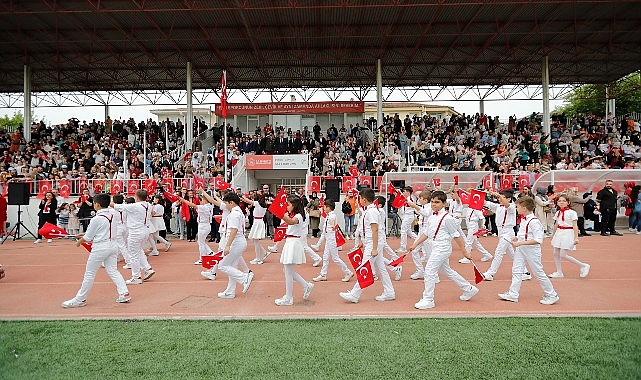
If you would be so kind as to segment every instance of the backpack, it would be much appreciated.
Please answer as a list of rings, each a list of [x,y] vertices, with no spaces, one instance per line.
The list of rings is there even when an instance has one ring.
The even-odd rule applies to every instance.
[[[345,200],[342,204],[341,209],[343,213],[344,214],[348,214],[352,213],[352,207],[349,201]]]

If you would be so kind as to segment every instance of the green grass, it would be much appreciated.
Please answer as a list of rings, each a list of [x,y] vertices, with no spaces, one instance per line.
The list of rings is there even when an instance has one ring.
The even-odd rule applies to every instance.
[[[641,319],[569,318],[481,318],[475,319],[377,319],[353,320],[227,321],[0,321],[0,379],[295,379],[538,379],[641,379]]]

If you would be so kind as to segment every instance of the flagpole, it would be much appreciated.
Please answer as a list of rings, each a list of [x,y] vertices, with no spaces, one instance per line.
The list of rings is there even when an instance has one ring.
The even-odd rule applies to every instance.
[[[226,79],[226,70],[223,70],[222,82],[221,101],[221,113],[224,119],[224,126],[223,124],[224,132],[224,172],[223,177],[226,183],[227,181],[227,172],[228,150],[228,146],[227,123],[227,113],[226,106],[227,108]]]
[[[226,183],[227,181],[227,172],[228,146],[227,125],[227,120],[225,117],[224,122],[224,179]]]
[[[146,162],[146,152],[147,148],[146,131],[144,131],[143,134],[143,173],[146,174],[147,165]]]

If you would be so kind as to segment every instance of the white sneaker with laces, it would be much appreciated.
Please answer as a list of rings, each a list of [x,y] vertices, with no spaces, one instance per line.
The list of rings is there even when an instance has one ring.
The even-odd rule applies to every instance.
[[[227,299],[231,299],[235,298],[235,294],[232,294],[224,292],[220,292],[216,295],[220,298]]]
[[[559,301],[559,296],[555,294],[556,295],[549,296],[547,295],[542,298],[539,302],[544,305],[552,305]]]
[[[54,241],[51,239],[47,239],[47,243],[51,243]]]
[[[380,295],[375,297],[375,300],[381,302],[393,300],[395,300],[395,295],[383,294]]]
[[[318,258],[320,259],[316,259],[313,263],[313,267],[319,267],[322,262],[322,258]]]
[[[472,286],[471,289],[464,291],[462,295],[459,297],[461,301],[467,301],[469,300],[476,295],[479,291],[478,287]]]
[[[34,244],[39,244],[43,241],[40,239],[36,239],[34,242]]]
[[[435,306],[435,304],[433,300],[430,300],[422,299],[413,306],[417,309],[418,309],[422,310],[434,308]]]
[[[323,275],[319,275],[315,277],[312,280],[316,282],[325,281],[327,281],[327,277]]]
[[[351,294],[351,292],[342,292],[338,294],[343,298],[343,299],[352,303],[358,303],[359,301],[359,299]]]
[[[142,280],[143,278],[143,281],[149,280],[156,272],[151,268],[149,268],[149,269],[145,271]]]
[[[402,266],[397,266],[394,270],[394,280],[396,281],[400,281],[401,279],[403,268]]]
[[[349,282],[352,278],[354,275],[353,271],[348,274],[344,275],[344,277],[340,280],[343,282]]]
[[[143,281],[140,277],[138,278],[133,278],[132,276],[132,278],[125,281],[126,284],[129,285],[133,285],[142,284],[143,282]]]
[[[498,297],[504,300],[516,303],[518,303],[518,296],[516,296],[512,294],[509,292],[504,292],[506,293],[502,293],[498,294]]]
[[[293,299],[285,296],[284,296],[281,298],[277,299],[274,301],[276,305],[281,306],[289,306],[293,305]]]
[[[86,304],[86,300],[81,301],[76,299],[77,298],[74,298],[63,302],[62,305],[63,308],[73,308],[84,307]]]
[[[243,284],[243,288],[242,293],[246,293],[248,290],[252,282],[254,277],[254,273],[250,270],[247,274],[247,276]]]
[[[170,242],[169,241],[165,248],[165,252],[169,251],[170,247],[171,249],[172,243]]]
[[[410,277],[412,280],[416,280],[423,279],[424,277],[424,273],[419,271],[417,271],[410,276]]]
[[[303,296],[303,300],[308,300],[314,287],[314,284],[308,282],[306,288],[304,289]]]
[[[558,272],[554,272],[550,274],[548,274],[549,279],[550,278],[563,278],[564,276],[564,274],[560,272],[556,271]]]
[[[255,258],[250,261],[250,264],[257,265],[259,265],[265,263],[261,260]]]
[[[489,254],[484,254],[481,259],[482,262],[486,262],[492,259],[493,257],[493,255],[488,253]]]
[[[464,257],[465,258],[463,258],[459,260],[458,261],[458,262],[463,264],[467,264],[471,263],[471,260]]]
[[[202,260],[198,259],[200,260],[195,261],[194,264],[195,265],[202,265]]]
[[[126,303],[130,301],[131,299],[130,293],[126,292],[128,293],[120,294],[119,296],[115,301],[115,302],[120,303]]]
[[[159,256],[159,251],[155,250],[156,251],[151,251],[149,254],[149,256]]]
[[[212,272],[211,270],[200,271],[201,276],[209,280],[216,280],[216,272]]]
[[[276,253],[277,251],[277,246],[273,245],[275,246],[269,246],[268,249],[269,252]]]
[[[528,272],[527,272],[522,275],[522,280],[525,281],[531,280],[532,278],[531,274]]]
[[[486,272],[481,275],[483,276],[485,281],[493,281],[493,275],[490,275],[490,274]]]
[[[583,278],[587,277],[590,271],[591,266],[588,264],[584,264],[580,269],[580,277]]]

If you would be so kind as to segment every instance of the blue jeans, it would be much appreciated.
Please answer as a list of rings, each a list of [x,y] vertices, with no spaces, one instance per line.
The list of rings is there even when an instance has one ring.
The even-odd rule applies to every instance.
[[[630,228],[636,228],[637,232],[641,231],[641,210],[636,211],[638,210],[634,209],[629,218],[629,224]]]
[[[345,233],[349,235],[347,236],[352,236],[354,232],[354,229],[355,215],[351,215],[351,216],[344,215],[345,227]]]

